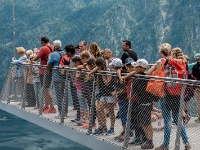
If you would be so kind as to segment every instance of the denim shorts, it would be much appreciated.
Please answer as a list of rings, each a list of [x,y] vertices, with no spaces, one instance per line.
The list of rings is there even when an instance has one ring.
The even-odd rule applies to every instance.
[[[114,103],[116,99],[116,97],[112,96],[101,96],[100,99],[100,101],[104,101],[108,103]]]
[[[89,105],[88,107],[87,99],[83,96],[82,92],[77,92],[77,95],[80,107],[80,110],[89,110]]]

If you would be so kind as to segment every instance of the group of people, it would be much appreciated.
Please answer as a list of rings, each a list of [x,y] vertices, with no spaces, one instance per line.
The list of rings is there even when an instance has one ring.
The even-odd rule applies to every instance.
[[[131,42],[125,39],[122,44],[123,53],[120,59],[112,57],[112,51],[108,49],[101,51],[96,41],[91,43],[88,50],[86,41],[81,41],[78,46],[68,45],[62,49],[62,44],[60,40],[55,40],[51,46],[48,37],[42,37],[41,42],[42,46],[39,50],[34,48],[34,52],[28,51],[21,47],[16,48],[20,59],[12,58],[12,63],[18,67],[16,74],[19,84],[19,89],[23,90],[23,77],[24,71],[22,63],[35,64],[40,58],[40,64],[48,66],[39,68],[33,65],[31,69],[33,73],[32,79],[34,84],[36,103],[35,109],[38,109],[41,104],[41,100],[39,86],[44,88],[44,96],[43,113],[56,113],[56,109],[53,104],[52,97],[50,90],[50,84],[53,83],[58,107],[59,115],[55,118],[61,118],[61,116],[67,117],[68,109],[68,103],[63,101],[65,89],[70,89],[74,107],[77,112],[76,119],[70,120],[85,128],[89,127],[89,115],[91,111],[91,107],[95,107],[92,116],[93,127],[96,127],[96,117],[98,124],[98,128],[94,130],[93,135],[104,134],[109,135],[114,134],[115,120],[116,118],[114,109],[117,101],[119,108],[119,114],[122,125],[122,131],[119,135],[115,137],[115,140],[123,141],[127,124],[127,118],[129,103],[131,103],[131,118],[130,127],[132,131],[135,130],[135,139],[129,144],[140,145],[142,149],[154,149],[153,138],[153,133],[152,122],[164,117],[164,143],[160,146],[155,148],[155,150],[168,150],[171,130],[171,117],[170,112],[172,112],[173,121],[177,126],[180,103],[180,95],[174,95],[166,90],[164,98],[160,98],[146,91],[148,82],[145,78],[146,75],[152,75],[157,68],[155,63],[148,71],[149,65],[145,59],[139,59],[135,51],[131,49]],[[178,59],[188,70],[187,65],[189,58],[184,54],[180,48],[171,49],[171,45],[167,43],[163,43],[160,48],[159,52],[162,58],[155,62],[164,63],[165,76],[170,77],[171,66],[168,60]],[[185,150],[191,149],[186,132],[184,124],[185,120],[189,119],[189,115],[188,110],[190,97],[185,99],[185,109],[183,113],[183,122],[181,128],[181,135],[185,146]],[[196,62],[191,70],[191,75],[198,80],[200,79],[199,69],[200,61],[200,54],[196,54],[195,57]],[[199,116],[195,121],[200,123],[200,101],[199,88],[194,89],[197,102]],[[107,130],[107,121],[106,116],[108,113],[110,117],[110,128]],[[157,109],[154,105],[159,99],[161,110]],[[92,100],[97,100],[97,103],[93,103]],[[132,78],[136,74],[140,76]],[[68,84],[64,84],[67,78]],[[133,132],[128,136],[132,136]]]

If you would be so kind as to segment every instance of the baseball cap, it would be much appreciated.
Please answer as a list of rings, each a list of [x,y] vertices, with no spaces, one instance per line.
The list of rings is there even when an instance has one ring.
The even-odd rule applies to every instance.
[[[195,60],[200,59],[200,53],[197,53],[194,58]]]
[[[129,57],[129,59],[128,57],[125,61],[125,65],[129,65],[133,62],[135,61],[133,59]]]
[[[135,67],[140,66],[144,68],[147,68],[148,66],[148,62],[144,59],[138,59],[136,62],[136,64],[132,66],[137,66]]]
[[[125,59],[125,64],[134,62],[134,60],[130,57],[129,57]]]
[[[110,62],[109,66],[122,67],[122,63],[121,59],[117,58],[115,59],[113,59],[111,63]]]

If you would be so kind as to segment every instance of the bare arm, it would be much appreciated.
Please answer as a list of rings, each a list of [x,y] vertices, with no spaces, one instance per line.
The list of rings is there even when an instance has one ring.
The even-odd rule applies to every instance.
[[[88,74],[90,78],[91,76],[91,75],[95,73],[96,71],[97,73],[98,68],[96,67]]]
[[[146,75],[152,75],[152,73],[156,70],[156,66],[154,64],[146,73]]]
[[[105,84],[107,85],[111,82],[112,78],[112,75],[105,75],[107,76],[102,76],[102,78]]]
[[[77,69],[84,69],[84,65],[79,65],[78,64]]]
[[[128,78],[132,77],[134,75],[138,73],[135,71],[133,71],[131,72],[125,76],[121,78],[123,78],[125,80]]]
[[[123,80],[121,74],[121,69],[118,69],[117,72],[118,77],[121,84],[123,83]]]
[[[38,56],[34,56],[32,60],[32,61],[36,61],[40,58]]]
[[[53,66],[49,64],[48,63],[47,68],[51,68]]]

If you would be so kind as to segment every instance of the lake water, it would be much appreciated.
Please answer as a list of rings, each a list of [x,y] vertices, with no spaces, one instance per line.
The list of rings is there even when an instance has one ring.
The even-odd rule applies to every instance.
[[[0,110],[0,150],[89,150],[88,148],[81,145],[65,138],[58,135],[45,129],[31,123],[25,120],[23,120],[17,117],[5,112]],[[1,118],[6,117],[6,120]]]

